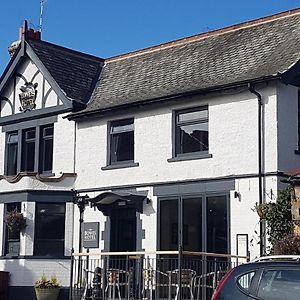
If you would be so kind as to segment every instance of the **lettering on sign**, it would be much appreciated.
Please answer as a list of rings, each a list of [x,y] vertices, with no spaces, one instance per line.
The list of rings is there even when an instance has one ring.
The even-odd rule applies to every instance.
[[[83,247],[86,248],[98,248],[99,246],[99,222],[85,222],[84,224],[83,222],[82,241]]]
[[[36,102],[37,91],[36,89],[38,85],[38,83],[33,84],[32,82],[26,82],[25,85],[20,88],[21,92],[19,95],[20,102],[21,104],[20,111],[22,111],[24,112],[33,110],[36,106],[35,100]]]

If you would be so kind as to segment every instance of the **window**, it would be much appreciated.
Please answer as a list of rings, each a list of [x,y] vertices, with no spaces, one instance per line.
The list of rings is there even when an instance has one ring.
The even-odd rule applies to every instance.
[[[18,149],[18,132],[11,132],[13,133],[9,133],[7,137],[7,152],[6,173],[8,175],[15,175],[17,172]]]
[[[37,129],[33,128],[32,129],[28,129],[23,131],[22,136],[23,136],[22,145],[21,150],[22,148],[22,167],[21,171],[29,171],[33,172],[34,171],[34,167],[35,161],[34,162],[35,156],[35,152],[36,134],[36,130]]]
[[[300,285],[300,270],[294,269],[296,270],[290,269],[273,269],[271,270],[265,270],[262,275],[261,279],[259,283],[258,292],[257,296],[261,299],[280,300],[285,299],[294,300],[299,299]]]
[[[255,274],[255,271],[251,271],[251,272],[244,274],[237,279],[238,286],[245,292],[249,292],[250,291],[250,287]]]
[[[228,253],[229,249],[229,232],[228,197],[225,195],[198,195],[196,196],[186,196],[167,198],[160,198],[159,205],[160,250],[170,251],[178,249],[178,243],[179,231],[182,239],[183,246],[183,250],[188,251],[203,251],[217,253]]]
[[[10,231],[6,225],[5,226],[5,245],[4,252],[5,255],[14,256],[19,255],[20,245],[20,232],[16,231]],[[10,203],[5,205],[5,214],[6,214],[15,210],[19,212],[21,211],[21,203]]]
[[[53,127],[51,124],[50,126],[46,126],[41,128],[40,149],[40,172],[50,172],[52,171],[53,151]]]
[[[191,153],[208,153],[208,107],[207,106],[199,108],[180,111],[176,112],[175,137],[175,156],[185,155]]]
[[[46,173],[52,171],[53,151],[53,131],[54,127],[52,123],[50,125],[25,129],[7,133],[6,162],[6,175],[15,175],[21,171]]]
[[[123,120],[112,122],[110,128],[110,164],[117,164],[127,162],[134,162],[134,119],[127,119]]]
[[[64,255],[64,247],[65,225],[65,203],[36,203],[35,228],[34,255],[41,256],[48,256],[55,257]]]

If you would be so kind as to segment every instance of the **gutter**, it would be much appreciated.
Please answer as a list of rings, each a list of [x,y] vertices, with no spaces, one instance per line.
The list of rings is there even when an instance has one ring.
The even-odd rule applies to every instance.
[[[263,161],[262,152],[262,107],[263,105],[262,100],[262,96],[259,92],[255,90],[253,85],[250,83],[248,83],[248,88],[249,92],[253,94],[257,97],[258,103],[258,150],[258,169],[259,191],[259,204],[263,204],[264,201],[263,196],[263,182],[262,165]],[[264,236],[265,228],[265,224],[261,219],[260,222],[260,254],[262,257],[265,253],[265,243]]]

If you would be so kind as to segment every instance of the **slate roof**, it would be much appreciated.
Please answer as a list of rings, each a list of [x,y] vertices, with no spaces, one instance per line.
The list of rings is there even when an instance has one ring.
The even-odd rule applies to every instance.
[[[140,102],[145,102],[187,92],[206,90],[229,85],[239,82],[245,82],[257,79],[266,79],[284,72],[300,59],[300,9],[269,17],[202,34],[151,48],[111,58],[106,61],[97,84],[87,108],[78,115],[109,109]]]
[[[43,41],[28,39],[27,41],[38,57],[47,69],[56,82],[69,99],[83,102],[85,103],[89,101],[97,80],[101,71],[103,64],[103,59],[82,53]]]

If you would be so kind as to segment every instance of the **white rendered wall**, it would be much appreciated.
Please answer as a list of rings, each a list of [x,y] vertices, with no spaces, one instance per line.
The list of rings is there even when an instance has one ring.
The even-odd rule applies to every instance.
[[[254,174],[258,172],[257,143],[258,124],[257,119],[258,106],[256,96],[247,91],[239,93],[202,98],[196,98],[184,106],[180,104],[169,107],[154,109],[127,115],[117,116],[109,119],[93,120],[78,124],[76,158],[76,170],[78,177],[75,188],[109,187],[136,184],[183,180],[191,180],[232,175]],[[212,154],[212,158],[173,162],[166,162],[172,155],[172,110],[199,106],[209,104],[209,153]],[[135,135],[135,162],[139,162],[139,167],[111,170],[100,170],[106,165],[107,157],[107,122],[116,119],[134,117]],[[275,88],[270,86],[259,89],[264,97],[270,99],[265,105],[265,121],[267,129],[268,146],[266,148],[265,157],[269,157],[264,168],[268,171],[277,171],[276,142],[276,105]],[[275,134],[275,139],[268,138]],[[177,103],[185,103],[184,99]]]

